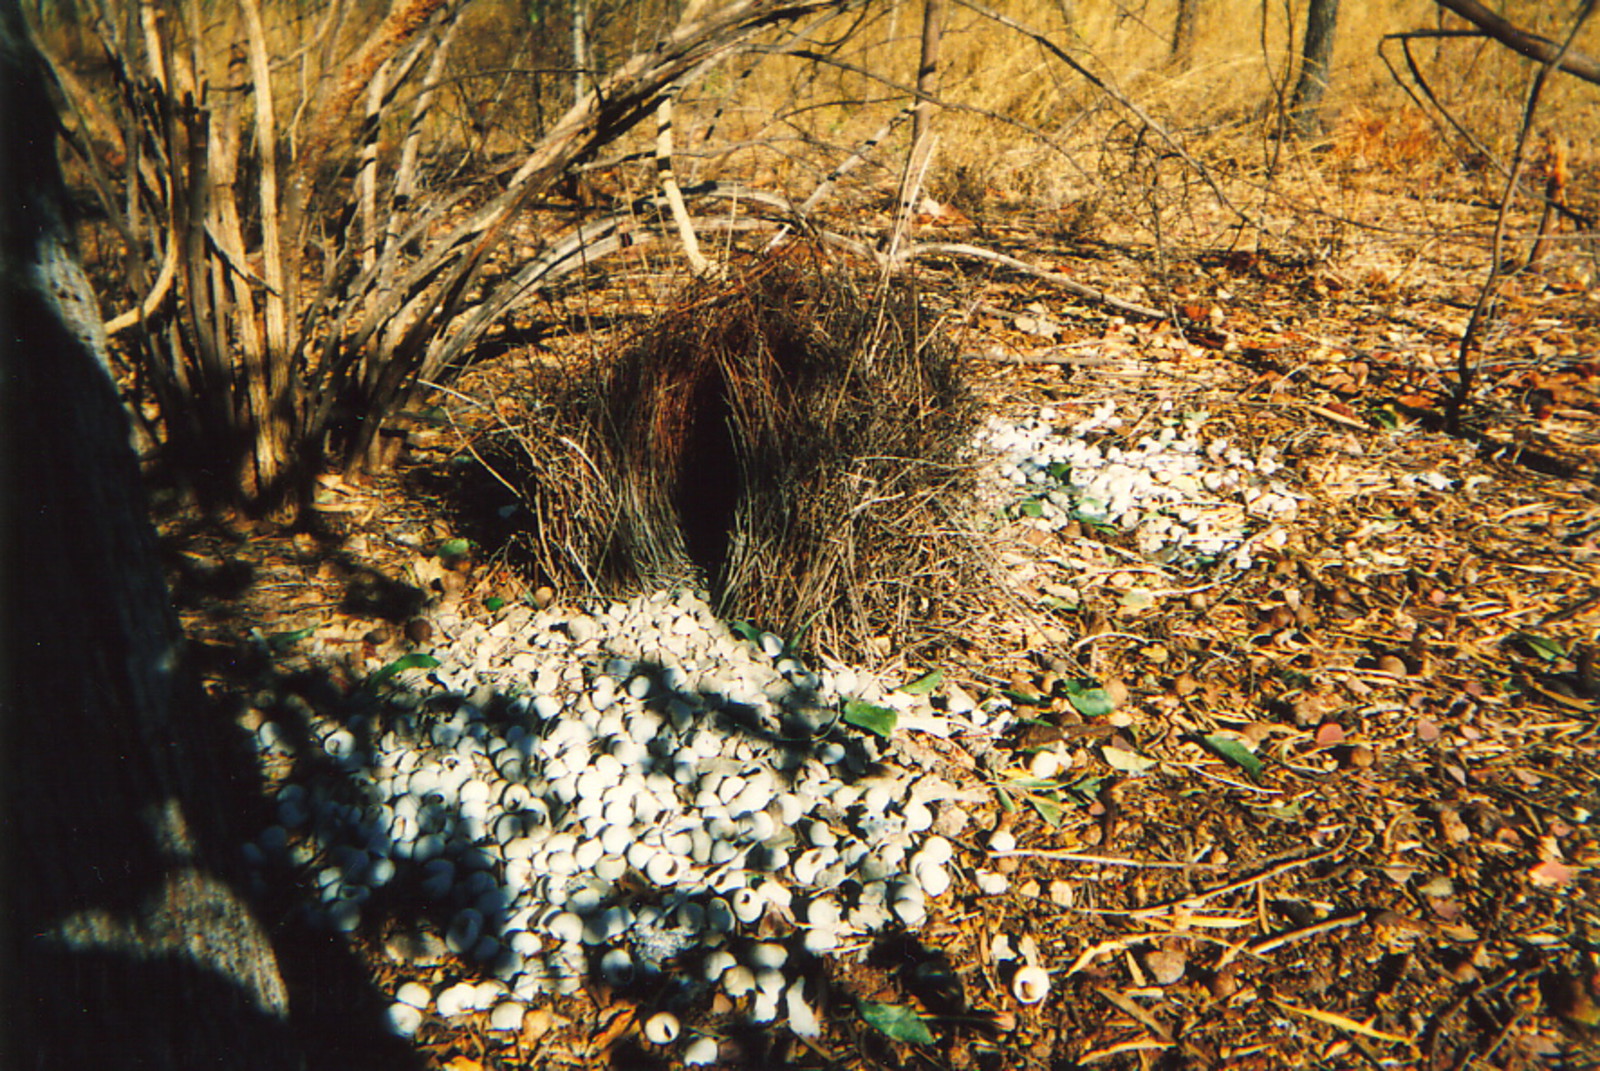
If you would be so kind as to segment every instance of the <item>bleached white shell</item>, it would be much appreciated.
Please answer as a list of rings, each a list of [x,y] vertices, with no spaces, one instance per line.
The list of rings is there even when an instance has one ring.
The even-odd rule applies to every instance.
[[[460,956],[474,950],[482,934],[484,921],[483,914],[474,908],[466,908],[459,912],[453,919],[446,936],[446,943],[450,950]]]
[[[702,1066],[714,1064],[718,1061],[720,1055],[718,1044],[712,1037],[701,1036],[696,1038],[685,1047],[683,1054],[683,1062],[689,1066]]]
[[[1011,987],[1013,995],[1019,1003],[1034,1004],[1044,1000],[1051,988],[1048,973],[1042,968],[1029,964],[1020,968],[1013,977]]]
[[[337,760],[344,760],[352,758],[355,754],[357,749],[357,742],[354,734],[344,729],[340,729],[329,734],[323,741],[324,749],[328,755]]]
[[[447,987],[438,994],[436,1003],[439,1014],[446,1018],[453,1018],[464,1014],[473,1009],[476,999],[475,986],[462,982]]]
[[[428,987],[416,981],[411,981],[401,985],[396,994],[397,1002],[410,1005],[420,1010],[425,1010],[432,1001],[432,994]]]
[[[737,999],[751,992],[755,987],[755,979],[754,972],[748,967],[741,965],[736,965],[725,971],[721,977],[721,985],[724,991],[729,997]]]
[[[750,888],[742,888],[733,892],[729,899],[729,904],[736,919],[747,925],[752,925],[758,922],[766,906],[764,898]]]
[[[421,1026],[423,1019],[423,1012],[416,1007],[407,1003],[397,1001],[387,1008],[387,1018],[390,1031],[398,1036],[408,1038],[414,1036]]]
[[[633,979],[635,971],[632,955],[624,948],[612,948],[601,957],[599,966],[602,977],[612,986],[624,986]]]
[[[489,1028],[498,1031],[515,1031],[521,1028],[525,1012],[524,1008],[521,1004],[513,1002],[502,1002],[494,1007],[489,1018]]]
[[[646,1039],[657,1045],[666,1045],[676,1040],[680,1032],[680,1026],[677,1017],[668,1012],[658,1012],[645,1021],[643,1032]]]
[[[716,983],[731,969],[737,966],[737,961],[733,954],[725,949],[716,949],[706,956],[703,966],[703,976],[707,982]]]
[[[785,990],[785,1003],[790,1029],[796,1034],[802,1037],[816,1037],[820,1032],[820,1025],[814,1011],[804,999],[803,988],[803,980],[796,980]]]
[[[763,970],[775,970],[784,966],[788,958],[788,951],[783,945],[772,942],[761,942],[752,946],[745,959],[753,969],[759,972]]]

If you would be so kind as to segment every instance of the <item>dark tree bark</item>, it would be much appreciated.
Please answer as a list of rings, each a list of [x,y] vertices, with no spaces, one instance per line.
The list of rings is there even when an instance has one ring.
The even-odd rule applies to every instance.
[[[1170,48],[1169,58],[1180,67],[1186,68],[1192,62],[1201,10],[1207,6],[1206,0],[1178,0],[1176,18]]]
[[[1312,136],[1320,134],[1323,128],[1320,106],[1329,81],[1329,70],[1336,29],[1339,0],[1311,0],[1308,11],[1300,75],[1292,98],[1291,117],[1295,128],[1301,135]]]
[[[6,507],[0,594],[0,725],[7,760],[4,809],[7,954],[0,1020],[9,1032],[6,1067],[285,1068],[304,1064],[291,1038],[286,990],[266,933],[207,851],[208,803],[189,723],[199,712],[174,671],[177,631],[160,570],[124,412],[111,379],[97,302],[77,261],[54,149],[56,129],[43,65],[29,40],[17,0],[0,0],[0,389],[0,470]]]

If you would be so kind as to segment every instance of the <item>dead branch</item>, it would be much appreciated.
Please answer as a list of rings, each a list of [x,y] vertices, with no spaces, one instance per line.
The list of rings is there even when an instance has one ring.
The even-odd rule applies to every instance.
[[[1126,301],[1112,296],[1103,291],[1077,281],[1063,274],[1035,267],[1020,259],[982,247],[961,243],[919,243],[906,249],[901,257],[919,259],[936,256],[954,256],[986,261],[1033,276],[1069,292],[1121,313],[1147,320],[1165,321],[1171,318],[1160,310]]]
[[[1538,35],[1522,30],[1485,7],[1476,0],[1434,0],[1438,5],[1456,14],[1477,26],[1491,37],[1520,54],[1546,64],[1554,64],[1556,68],[1593,84],[1600,85],[1600,61]]]

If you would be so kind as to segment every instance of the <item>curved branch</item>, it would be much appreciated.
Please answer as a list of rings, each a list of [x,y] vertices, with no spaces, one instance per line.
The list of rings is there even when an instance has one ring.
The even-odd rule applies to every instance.
[[[1554,63],[1556,68],[1593,84],[1600,85],[1600,61],[1574,50],[1564,50],[1561,45],[1546,38],[1520,29],[1491,11],[1476,0],[1434,0],[1438,5],[1464,18],[1507,47],[1525,56],[1546,64]]]

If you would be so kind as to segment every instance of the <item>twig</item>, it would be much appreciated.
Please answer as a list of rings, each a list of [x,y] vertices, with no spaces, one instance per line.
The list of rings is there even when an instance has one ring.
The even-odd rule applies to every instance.
[[[1292,943],[1358,924],[1365,920],[1366,915],[1358,914],[1330,919],[1253,943],[1242,949],[1250,954],[1260,956]]]
[[[1342,843],[1322,852],[1283,863],[1251,876],[1204,891],[1145,908],[1129,909],[1067,908],[1085,913],[1137,919],[1154,918],[1174,910],[1192,908],[1213,898],[1262,884],[1276,877],[1314,864],[1331,857],[1343,850],[1347,842]],[[1149,864],[1165,869],[1178,869],[1203,866],[1213,867],[1219,864]],[[1080,861],[1115,862],[1104,858],[1084,856]],[[1037,853],[1049,857],[1051,853],[1042,851]],[[1027,854],[1019,852],[1007,854]]]
[[[1128,315],[1148,320],[1165,321],[1170,319],[1167,312],[1115,298],[1103,291],[1077,281],[1063,274],[1035,267],[1022,260],[1003,253],[964,243],[942,243],[918,243],[907,248],[900,256],[904,258],[921,258],[933,256],[965,257],[995,263],[1046,281],[1062,289]]]

